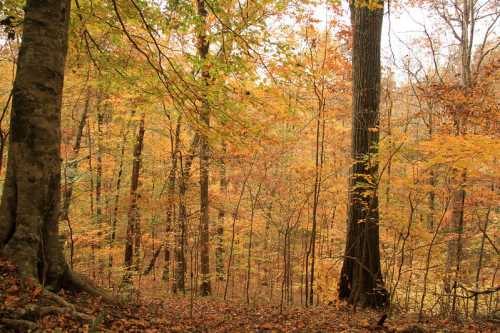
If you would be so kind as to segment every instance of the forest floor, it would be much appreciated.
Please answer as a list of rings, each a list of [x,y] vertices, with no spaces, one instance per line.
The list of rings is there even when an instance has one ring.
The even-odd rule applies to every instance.
[[[291,309],[281,312],[279,307],[263,306],[250,308],[245,305],[230,303],[208,298],[192,300],[188,297],[159,300],[154,299],[138,302],[130,302],[125,305],[111,305],[84,294],[75,295],[65,294],[54,295],[46,292],[38,286],[20,281],[16,274],[16,268],[5,259],[0,258],[0,332],[402,332],[409,333],[432,332],[500,332],[493,322],[463,322],[434,319],[418,324],[415,317],[410,315],[387,318],[383,327],[376,325],[382,314],[374,311],[358,311],[354,313],[350,307],[338,308],[330,306]]]

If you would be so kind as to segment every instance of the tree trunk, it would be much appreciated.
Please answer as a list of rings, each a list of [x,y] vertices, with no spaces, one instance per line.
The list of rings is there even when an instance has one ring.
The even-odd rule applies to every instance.
[[[93,157],[93,152],[92,148],[93,144],[92,139],[91,123],[89,118],[87,118],[87,139],[89,158],[88,156],[89,179],[89,183],[90,213],[90,220],[93,221],[94,217],[94,174],[92,161]],[[92,239],[90,242],[91,251],[92,275],[93,280],[96,278],[95,261],[95,241]]]
[[[112,215],[111,230],[109,249],[110,250],[108,268],[109,266],[108,281],[111,285],[111,269],[113,266],[113,256],[111,252],[116,238],[116,229],[118,221],[118,214],[120,198],[120,194],[123,171],[124,158],[127,140],[128,135],[132,120],[135,114],[135,110],[132,110],[130,114],[129,119],[125,127],[122,131],[122,140],[120,152],[120,157],[115,188],[115,193],[113,211]]]
[[[73,269],[74,247],[73,232],[69,217],[69,212],[73,191],[73,186],[77,179],[78,167],[78,163],[87,157],[79,159],[78,156],[81,146],[81,142],[83,137],[83,133],[87,120],[88,112],[90,108],[90,89],[87,87],[87,94],[84,108],[82,112],[75,137],[75,141],[73,147],[69,160],[65,161],[64,174],[63,201],[60,213],[60,220],[66,221],[69,227],[70,241],[70,265]],[[0,149],[0,155],[2,150]]]
[[[227,198],[227,187],[228,183],[226,175],[226,166],[224,161],[227,150],[226,144],[224,141],[222,144],[222,154],[220,161],[220,189],[222,196],[222,201],[218,210],[218,218],[216,232],[217,237],[216,242],[215,257],[216,255],[216,270],[217,278],[220,282],[224,280],[224,243],[223,239],[224,233],[224,228],[226,211],[225,206]]]
[[[321,93],[317,93],[318,99],[318,113],[316,121],[316,138],[315,161],[315,177],[313,197],[312,218],[311,236],[310,239],[309,248],[307,252],[307,262],[309,262],[309,255],[311,262],[309,276],[306,276],[306,285],[308,285],[309,289],[306,293],[306,304],[312,306],[314,302],[314,281],[315,273],[316,251],[317,227],[317,215],[321,190],[323,164],[324,160],[325,125],[324,114],[325,101],[323,92],[324,88],[322,88]]]
[[[185,258],[186,242],[187,220],[186,198],[187,186],[187,182],[190,176],[190,172],[193,160],[195,156],[195,152],[199,144],[199,135],[195,134],[184,164],[182,162],[182,154],[180,164],[181,176],[179,180],[179,206],[178,227],[175,238],[176,238],[175,261],[175,280],[172,287],[174,293],[179,292],[185,292],[186,256]]]
[[[478,261],[475,279],[475,290],[479,290],[480,277],[483,264],[484,254],[485,241],[487,233],[488,224],[490,219],[491,207],[488,207],[487,211],[484,225],[484,229],[482,229],[483,235],[482,235]],[[477,318],[478,305],[479,301],[479,294],[474,295],[473,312],[473,318]],[[478,216],[478,224],[481,224],[480,218]],[[491,190],[494,190],[493,185]]]
[[[94,240],[98,259],[98,276],[102,278],[104,267],[104,262],[100,255],[99,250],[101,248],[102,236],[102,222],[103,218],[102,213],[103,209],[102,190],[102,185],[103,165],[102,161],[103,147],[103,122],[104,118],[102,107],[102,101],[103,97],[101,92],[98,98],[96,109],[97,113],[97,139],[96,162],[96,177],[95,200],[96,205],[95,220],[95,224],[97,231],[96,239]]]
[[[143,112],[140,122],[133,154],[133,165],[131,178],[130,203],[128,214],[128,221],[126,237],[126,241],[124,259],[124,263],[128,274],[133,265],[134,256],[136,260],[135,265],[138,269],[139,261],[138,263],[139,257],[138,252],[140,248],[140,221],[138,205],[139,194],[138,189],[140,184],[139,179],[141,164],[141,158],[143,147],[144,135],[145,129],[144,125],[145,121],[145,115]]]
[[[181,119],[179,116],[176,127],[174,139],[171,135],[171,168],[169,173],[168,182],[167,204],[166,221],[164,258],[164,265],[162,277],[162,281],[168,281],[170,274],[170,240],[174,215],[174,209],[175,205],[174,200],[177,169],[177,161],[180,141]]]
[[[96,190],[95,194],[96,210],[96,216],[95,220],[98,227],[101,223],[102,219],[102,176],[103,172],[102,161],[102,152],[103,148],[102,144],[103,130],[102,131],[103,123],[103,119],[102,100],[101,102],[102,96],[98,96],[99,101],[97,103],[97,140],[96,163]]]
[[[2,125],[8,110],[9,110],[9,106],[11,103],[13,91],[11,90],[4,107],[0,116],[0,176],[2,172],[4,164],[4,157],[5,145],[6,145],[9,132],[8,130],[4,130]]]
[[[461,266],[463,247],[464,219],[464,205],[466,192],[464,188],[465,184],[465,171],[461,178],[462,181],[458,189],[453,190],[451,205],[451,219],[450,223],[452,228],[451,232],[454,234],[448,242],[447,265],[447,277],[445,287],[446,291],[452,294],[452,315],[456,314],[457,289]],[[452,266],[454,268],[453,277],[451,277]],[[450,281],[452,281],[452,286],[448,285]]]
[[[250,197],[251,212],[250,223],[249,237],[248,250],[247,261],[246,284],[246,303],[250,305],[250,298],[249,293],[250,291],[251,273],[252,247],[253,243],[253,232],[255,212],[259,197],[262,185],[260,182],[255,197],[252,193],[251,189],[249,189]]]
[[[460,183],[452,194],[452,205],[451,222],[452,232],[457,234],[448,242],[447,279],[445,285],[445,289],[452,293],[452,306],[451,311],[453,316],[456,316],[457,289],[458,280],[460,275],[463,243],[465,198],[466,194],[465,188],[466,176],[466,170],[454,170],[457,179],[460,179]],[[462,5],[460,18],[461,30],[460,46],[461,50],[461,84],[465,92],[466,96],[470,97],[470,92],[472,84],[471,62],[475,20],[474,14],[474,2],[470,0],[463,0]],[[466,131],[466,116],[462,106],[459,106],[458,110],[454,112],[453,117],[455,128],[455,136],[465,135]],[[451,274],[451,266],[454,266],[454,277],[450,280]],[[449,282],[453,280],[453,284],[450,289]],[[457,2],[457,8],[461,5]]]
[[[207,65],[207,58],[209,50],[209,41],[207,37],[208,22],[207,17],[209,12],[206,10],[204,0],[197,0],[197,9],[199,18],[201,22],[197,29],[197,46],[198,52],[202,65],[201,73],[203,82],[202,105],[200,109],[200,121],[204,129],[200,136],[200,239],[201,249],[200,253],[201,269],[201,295],[206,296],[211,294],[210,270],[209,255],[209,198],[208,194],[209,180],[209,145],[207,133],[210,125],[209,118],[209,105],[207,92],[210,76]]]
[[[353,161],[349,184],[349,200],[347,236],[344,263],[342,268],[339,287],[339,298],[348,300],[352,304],[358,304],[364,307],[379,307],[387,305],[388,294],[384,287],[381,271],[379,245],[379,218],[377,184],[378,166],[377,155],[379,136],[379,110],[381,69],[380,62],[380,46],[383,12],[383,1],[379,1],[380,9],[369,9],[365,7],[356,6],[351,2],[351,19],[353,30],[353,70],[352,135],[352,157]]]
[[[233,261],[234,248],[235,244],[235,230],[236,222],[238,218],[239,210],[242,200],[246,186],[248,180],[252,172],[253,166],[253,161],[250,168],[243,181],[237,204],[233,211],[232,216],[233,220],[232,221],[232,231],[231,240],[227,265],[226,282],[224,290],[224,295],[223,299],[226,300],[231,276],[231,269]],[[233,277],[234,280],[234,274]]]
[[[22,43],[19,53],[16,76],[13,89],[13,100],[10,127],[11,138],[8,149],[7,177],[0,206],[0,243],[4,248],[5,254],[16,264],[21,275],[37,280],[50,288],[57,289],[61,287],[68,268],[64,258],[58,232],[60,205],[61,158],[60,151],[61,133],[60,122],[65,60],[67,51],[67,34],[69,23],[70,2],[66,0],[52,0],[40,1],[28,0],[26,5]]]
[[[73,147],[72,153],[69,161],[66,161],[66,173],[67,177],[66,182],[64,187],[63,200],[63,204],[60,215],[62,220],[67,220],[68,218],[72,195],[73,191],[73,187],[76,177],[78,166],[78,155],[80,150],[82,137],[84,129],[87,119],[88,112],[90,108],[90,89],[88,89],[84,108],[82,112],[75,137],[75,141]]]

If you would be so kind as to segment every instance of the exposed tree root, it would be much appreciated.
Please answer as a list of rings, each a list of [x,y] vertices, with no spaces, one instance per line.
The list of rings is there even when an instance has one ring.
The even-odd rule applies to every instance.
[[[0,324],[1,324],[7,327],[18,330],[22,329],[27,331],[30,330],[34,330],[38,329],[38,325],[35,322],[27,320],[18,319],[0,318]]]
[[[104,290],[97,287],[91,281],[76,273],[69,269],[68,269],[66,273],[65,282],[65,287],[70,290],[79,291],[83,291],[93,296],[101,297],[101,299],[108,303],[113,304],[121,304],[120,300]]]
[[[48,306],[41,306],[36,308],[34,313],[40,317],[42,317],[49,314],[68,314],[75,318],[76,318],[82,321],[91,321],[95,319],[94,317],[78,311],[72,309],[68,307]]]
[[[94,319],[94,317],[78,311],[75,306],[56,294],[46,290],[45,289],[43,295],[47,298],[53,301],[62,307],[52,306],[42,306],[35,308],[32,312],[36,313],[38,316],[42,317],[48,314],[53,313],[58,313],[62,314],[67,313],[78,319],[85,321],[90,321]]]
[[[51,292],[47,290],[44,290],[43,294],[45,297],[50,299],[55,302],[64,307],[70,308],[73,312],[74,311],[76,310],[74,305],[68,302],[61,297],[56,294]]]

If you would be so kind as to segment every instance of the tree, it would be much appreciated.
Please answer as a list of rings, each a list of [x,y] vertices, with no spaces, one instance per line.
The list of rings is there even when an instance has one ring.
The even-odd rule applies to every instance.
[[[168,190],[166,220],[165,242],[164,265],[162,278],[164,281],[168,281],[170,273],[170,238],[172,230],[172,226],[174,217],[175,207],[174,199],[176,183],[177,163],[179,153],[179,149],[181,125],[181,118],[179,115],[177,122],[175,133],[176,134],[170,133],[171,152],[171,166],[168,178]]]
[[[10,120],[10,139],[8,147],[8,157],[7,174],[0,205],[0,245],[3,249],[3,253],[15,263],[21,276],[41,283],[49,290],[57,290],[63,287],[70,289],[83,290],[112,302],[113,298],[76,274],[68,266],[63,255],[62,242],[59,235],[61,163],[60,145],[61,141],[61,109],[65,62],[67,51],[70,4],[69,0],[56,0],[38,1],[30,0],[26,2],[22,42],[18,58],[16,76],[13,88],[12,110]]]
[[[64,189],[63,196],[63,203],[61,211],[61,219],[65,220],[69,220],[69,210],[71,202],[73,191],[73,187],[75,180],[77,171],[78,161],[78,154],[80,150],[85,125],[87,121],[87,117],[90,106],[90,89],[87,89],[87,93],[85,101],[85,105],[80,117],[80,121],[79,121],[75,136],[75,140],[73,145],[72,154],[68,161],[67,161],[64,169],[65,179]]]
[[[200,287],[202,296],[210,295],[211,291],[209,253],[209,197],[208,193],[209,181],[209,145],[207,133],[200,134],[200,230],[201,256],[200,254],[202,281]],[[202,71],[201,73],[204,91],[201,96],[200,121],[205,128],[204,131],[208,131],[210,124],[209,102],[206,90],[208,89],[210,77],[207,60],[209,52],[209,41],[207,37],[208,22],[207,18],[208,14],[204,0],[197,0],[197,9],[201,24],[197,28],[197,45],[198,55],[202,63]]]
[[[379,135],[379,108],[381,75],[380,54],[381,35],[383,15],[383,1],[375,0],[363,5],[358,2],[351,1],[350,5],[353,34],[352,65],[352,139],[351,156],[353,160],[349,182],[348,225],[344,262],[342,267],[339,288],[339,297],[347,300],[351,303],[371,307],[378,307],[386,305],[388,294],[384,287],[381,271],[379,245],[379,218],[377,184],[378,165],[377,158]]]
[[[175,251],[175,280],[172,286],[173,293],[180,292],[185,293],[185,277],[187,265],[186,260],[187,234],[187,230],[188,214],[186,204],[186,193],[188,189],[187,183],[190,177],[192,164],[195,157],[195,152],[198,148],[200,139],[198,134],[195,134],[192,140],[188,153],[184,156],[179,151],[180,155],[179,159],[180,165],[180,172],[178,189],[179,203],[178,223],[177,230],[175,237],[176,248]]]
[[[138,191],[140,184],[140,178],[139,180],[142,158],[142,152],[144,143],[145,123],[145,113],[143,113],[141,117],[134,147],[130,194],[130,204],[128,212],[128,221],[126,237],[126,241],[124,255],[124,262],[128,271],[125,277],[129,279],[129,272],[133,265],[134,257],[136,261],[135,268],[138,269],[139,265],[140,255],[139,257],[141,232],[140,227],[140,220],[138,202],[140,195]]]
[[[41,2],[30,0],[26,5],[22,44],[20,49],[17,70],[13,90],[13,100],[11,118],[11,138],[8,148],[7,178],[0,205],[0,242],[4,248],[4,252],[16,263],[22,276],[32,278],[41,282],[53,289],[60,289],[68,269],[64,259],[58,233],[58,222],[60,206],[60,189],[61,167],[60,144],[61,135],[60,118],[65,61],[67,50],[70,0],[50,0]]]
[[[218,219],[216,229],[216,246],[215,250],[216,264],[216,274],[219,281],[224,281],[224,228],[226,212],[225,203],[227,196],[228,181],[226,175],[226,165],[224,160],[227,152],[227,146],[224,141],[222,144],[222,154],[219,161],[219,177],[220,191],[222,195],[223,202],[219,204],[220,206],[218,210]]]

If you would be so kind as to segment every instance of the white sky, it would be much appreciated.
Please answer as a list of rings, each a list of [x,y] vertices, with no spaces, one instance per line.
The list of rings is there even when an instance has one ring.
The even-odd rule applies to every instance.
[[[416,9],[411,11],[411,13],[405,12],[394,13],[392,10],[389,16],[386,5],[383,24],[382,41],[382,60],[383,66],[389,66],[396,72],[398,76],[403,75],[394,67],[394,59],[398,65],[404,57],[409,54],[408,47],[404,45],[416,38],[421,37],[423,29],[418,23],[425,23],[425,15],[424,11]],[[321,21],[320,27],[325,27],[327,18],[333,15],[327,12],[326,5],[315,7],[315,17]],[[345,22],[349,22],[349,15],[348,2],[343,0],[344,16]]]
[[[414,7],[395,11],[394,7],[389,11],[387,7],[387,0],[384,16],[382,38],[382,65],[387,68],[389,66],[396,75],[396,80],[401,81],[405,79],[405,74],[401,68],[403,62],[406,57],[410,57],[414,62],[417,58],[424,66],[431,66],[432,57],[429,48],[417,45],[415,40],[425,38],[424,27],[432,35],[438,25],[443,25],[435,15],[428,12],[424,9]],[[448,29],[447,33],[441,33],[439,36],[441,40],[441,46],[437,45],[437,51],[441,56],[442,61],[446,60],[451,50],[450,47],[457,43]],[[476,29],[475,41],[476,45],[481,42],[484,35],[485,28],[491,21],[484,20]],[[324,5],[318,6],[315,10],[315,16],[324,23],[320,25],[325,26],[325,19],[328,14]],[[348,1],[341,0],[344,11],[346,23],[349,19]],[[500,33],[500,20],[493,29],[496,34],[493,38],[497,38]],[[478,0],[477,5],[481,5],[492,0]]]

